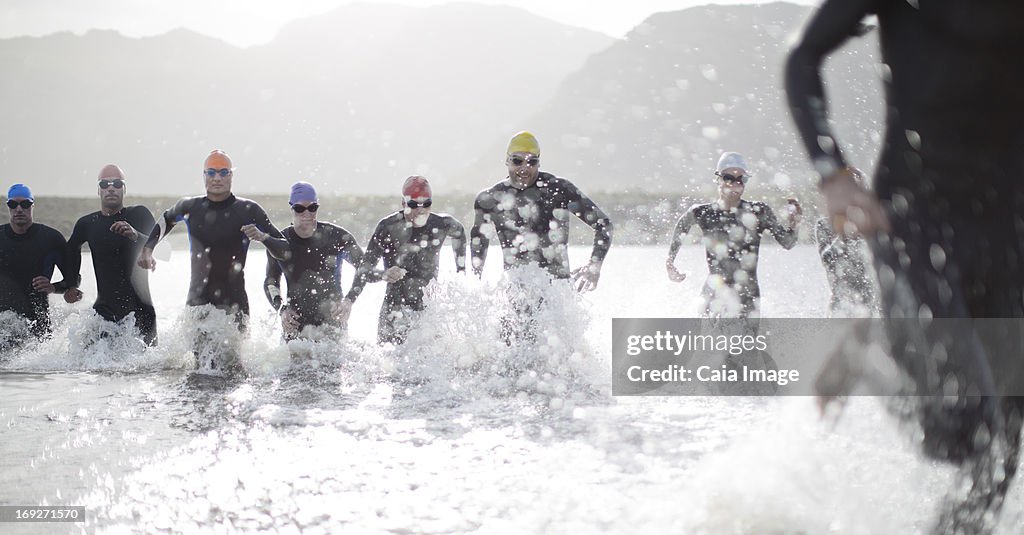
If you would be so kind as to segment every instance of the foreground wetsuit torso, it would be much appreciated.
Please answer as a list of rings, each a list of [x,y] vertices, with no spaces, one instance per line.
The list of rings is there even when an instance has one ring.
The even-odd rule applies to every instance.
[[[148,272],[136,266],[136,260],[155,224],[154,218],[148,209],[143,206],[129,206],[110,216],[98,211],[84,216],[77,221],[68,243],[69,264],[71,271],[71,280],[80,281],[81,249],[83,244],[88,243],[96,277],[97,297],[93,307],[99,315],[108,321],[118,322],[134,311],[137,327],[148,344],[155,344],[157,335],[155,312],[152,303],[148,281]],[[111,231],[111,226],[118,221],[127,221],[140,235],[135,242]]]
[[[311,238],[300,238],[292,227],[285,228],[283,234],[288,243],[288,249],[279,253],[268,247],[267,273],[264,287],[266,295],[272,306],[278,307],[270,288],[279,286],[282,272],[287,280],[287,306],[298,314],[300,328],[307,325],[320,325],[330,321],[332,308],[341,298],[341,268],[343,260],[358,268],[364,252],[353,236],[347,230],[329,223],[319,222]]]
[[[612,223],[606,214],[588,197],[569,181],[541,171],[533,186],[521,190],[515,187],[507,179],[478,194],[474,203],[475,221],[470,236],[474,273],[482,271],[490,241],[487,233],[481,228],[490,224],[501,246],[505,269],[532,263],[546,269],[553,277],[564,279],[570,276],[568,249],[570,215],[574,215],[595,230],[592,261],[602,263],[611,245]]]
[[[874,188],[888,214],[893,230],[872,243],[885,318],[1019,318],[1024,316],[1024,132],[1024,60],[1024,3],[1004,0],[938,1],[828,0],[813,17],[788,62],[785,76],[790,108],[806,149],[825,179],[847,165],[830,130],[820,70],[826,56],[854,34],[862,19],[873,14],[878,17],[887,101],[886,131]],[[1016,468],[1024,397],[1008,397],[995,404],[993,381],[1006,380],[1001,370],[989,370],[990,351],[973,343],[975,336],[950,337],[923,325],[914,331],[910,322],[889,322],[893,357],[913,380],[921,397],[925,451],[934,456],[980,467],[967,500],[944,515],[937,531],[974,532],[991,507],[998,508]],[[1004,454],[991,447],[995,439],[1007,441]],[[991,463],[1000,454],[1006,462],[996,469]],[[942,389],[956,388],[957,397]],[[1001,470],[996,481],[989,476]]]
[[[209,304],[247,316],[249,312],[249,304],[245,288],[244,271],[249,243],[248,239],[240,229],[243,225],[253,224],[274,238],[282,238],[280,232],[273,226],[263,208],[253,201],[232,195],[224,201],[210,201],[206,196],[183,199],[162,215],[167,234],[179,220],[187,225],[190,242],[191,264],[191,279],[187,301],[187,305],[194,306]],[[150,236],[146,246],[153,249],[161,237],[159,224]]]
[[[51,331],[48,294],[35,291],[32,286],[32,279],[40,275],[48,279],[52,276],[55,265],[64,273],[72,272],[66,263],[67,255],[65,238],[57,231],[43,224],[33,223],[24,234],[16,234],[8,223],[0,227],[0,310],[10,310],[30,320],[32,332],[37,336],[47,335]],[[56,291],[63,292],[66,288],[63,282],[55,284]]]
[[[451,215],[440,213],[430,213],[423,227],[416,227],[406,220],[403,212],[399,211],[381,220],[378,224],[368,244],[360,266],[347,297],[353,301],[358,297],[366,283],[371,281],[372,272],[379,260],[383,259],[385,269],[397,266],[406,270],[405,276],[399,281],[388,284],[380,315],[378,338],[381,342],[402,342],[405,334],[393,324],[402,309],[423,310],[423,289],[438,275],[441,249],[445,240],[449,240],[455,255],[457,272],[465,271],[465,231],[463,225]]]
[[[760,243],[764,232],[770,232],[784,248],[791,249],[798,239],[795,230],[786,228],[780,224],[771,208],[764,203],[741,200],[736,210],[724,210],[716,203],[694,205],[681,216],[675,227],[670,247],[669,258],[674,261],[682,244],[682,239],[694,224],[702,230],[709,274],[702,293],[705,301],[703,315],[710,315],[714,300],[730,298],[726,291],[732,292],[739,301],[740,316],[744,317],[756,310],[760,292],[757,273]]]

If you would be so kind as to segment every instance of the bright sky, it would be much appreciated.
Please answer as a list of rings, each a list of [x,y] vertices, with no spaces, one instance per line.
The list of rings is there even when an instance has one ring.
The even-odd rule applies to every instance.
[[[0,37],[28,35],[37,36],[68,30],[79,33],[92,29],[113,29],[132,37],[161,34],[176,28],[185,27],[242,46],[262,44],[271,40],[282,25],[294,19],[320,14],[353,2],[349,0],[14,0],[3,0],[0,4]],[[678,10],[700,4],[757,4],[760,0],[519,0],[472,0],[473,4],[512,5],[560,22],[594,30],[620,38],[654,12]],[[386,3],[420,6],[450,3],[450,0],[398,0]],[[818,4],[820,0],[787,0],[799,4]]]

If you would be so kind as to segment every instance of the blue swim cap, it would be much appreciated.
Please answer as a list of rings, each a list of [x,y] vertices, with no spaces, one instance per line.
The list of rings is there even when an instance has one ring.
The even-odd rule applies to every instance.
[[[318,198],[315,188],[309,183],[300,181],[292,185],[289,203],[293,205],[300,202],[317,202]]]
[[[19,183],[11,186],[8,191],[7,196],[8,199],[19,197],[23,197],[35,201],[31,191],[29,187],[23,184]]]

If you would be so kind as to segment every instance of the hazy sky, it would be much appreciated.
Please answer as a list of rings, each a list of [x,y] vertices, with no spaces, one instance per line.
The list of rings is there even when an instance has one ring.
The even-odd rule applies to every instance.
[[[0,37],[28,35],[37,36],[68,30],[80,33],[95,28],[116,30],[126,35],[135,37],[160,34],[179,27],[185,27],[242,46],[267,43],[282,25],[294,19],[319,14],[353,1],[349,0],[13,0],[0,0]],[[557,21],[602,32],[619,38],[653,13],[676,10],[703,4],[757,4],[761,0],[594,0],[473,0],[473,3],[516,6]],[[444,0],[400,0],[386,3],[422,6],[452,3]],[[787,0],[799,4],[818,4],[819,0]]]

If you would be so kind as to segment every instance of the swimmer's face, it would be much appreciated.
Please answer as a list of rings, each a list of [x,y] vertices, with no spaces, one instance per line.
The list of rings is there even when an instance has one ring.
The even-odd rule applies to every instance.
[[[215,196],[225,196],[231,193],[233,174],[233,168],[231,160],[224,153],[213,153],[208,157],[204,163],[204,177],[207,194]]]
[[[26,197],[13,197],[8,200],[8,204],[10,215],[10,221],[13,226],[18,226],[23,227],[32,224],[33,220],[33,216],[34,202]]]
[[[513,186],[519,189],[524,189],[533,185],[536,181],[538,177],[540,160],[539,156],[528,152],[515,152],[508,155],[506,162],[510,180]]]
[[[125,180],[118,178],[112,178],[110,179],[101,179],[98,183],[98,194],[101,200],[101,204],[104,208],[116,210],[122,208],[126,187]]]
[[[317,216],[319,208],[319,204],[314,201],[302,201],[293,204],[291,208],[293,212],[293,224],[298,227],[300,226],[307,227],[317,224]]]
[[[728,168],[719,173],[719,192],[722,197],[728,199],[739,199],[742,195],[745,189],[744,178],[744,173],[742,169],[732,168]]]
[[[432,201],[430,197],[417,197],[415,198],[407,198],[403,199],[403,212],[405,219],[415,227],[421,227],[425,225],[431,212]]]

